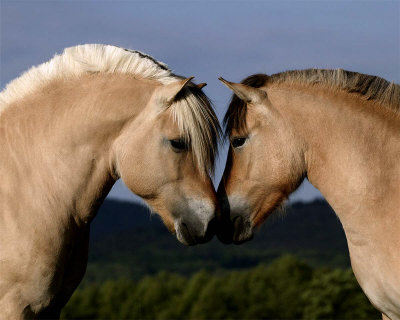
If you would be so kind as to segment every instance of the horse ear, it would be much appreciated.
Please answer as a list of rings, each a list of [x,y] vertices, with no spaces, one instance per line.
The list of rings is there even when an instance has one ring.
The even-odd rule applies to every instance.
[[[247,103],[259,103],[263,101],[267,96],[266,92],[260,89],[248,86],[243,84],[230,82],[226,80],[221,77],[217,78],[230,89],[242,100]]]
[[[205,87],[207,84],[208,83],[201,83],[196,85],[197,87],[197,88],[201,89]]]
[[[179,93],[187,86],[194,77],[190,77],[185,79],[174,82],[170,84],[165,85],[160,88],[157,93],[157,101],[162,105],[168,107],[171,105],[176,98]]]

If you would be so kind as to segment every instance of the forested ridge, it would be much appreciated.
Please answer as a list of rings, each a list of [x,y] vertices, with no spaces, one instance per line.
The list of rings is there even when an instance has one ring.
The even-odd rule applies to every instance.
[[[242,245],[223,245],[215,239],[208,244],[191,247],[182,246],[164,227],[157,216],[149,214],[149,210],[138,204],[109,201],[104,203],[92,225],[88,270],[82,283],[63,311],[63,317],[70,319],[292,319],[378,319],[379,315],[369,303],[359,287],[350,268],[346,241],[340,222],[326,202],[318,200],[310,203],[295,203],[282,212],[275,213],[257,233],[253,240]]]

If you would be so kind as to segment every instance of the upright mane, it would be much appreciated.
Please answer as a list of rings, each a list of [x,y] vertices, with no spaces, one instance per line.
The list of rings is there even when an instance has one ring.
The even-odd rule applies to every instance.
[[[28,94],[32,93],[54,80],[75,77],[87,73],[115,73],[132,74],[139,78],[155,80],[163,84],[168,84],[182,79],[182,77],[173,74],[166,64],[160,62],[148,55],[141,52],[109,45],[95,44],[86,44],[64,49],[64,53],[55,55],[52,59],[42,64],[33,67],[14,80],[10,82],[0,94],[0,114],[9,105]],[[186,88],[180,99],[171,106],[174,118],[186,140],[190,142],[193,154],[200,168],[211,173],[214,168],[214,162],[221,130],[216,116],[209,100],[205,94],[195,86]]]
[[[265,74],[256,74],[248,77],[241,82],[244,84],[257,88],[267,85],[273,84],[292,83],[298,83],[311,86],[316,85],[322,85],[329,88],[357,94],[364,100],[373,100],[382,105],[400,113],[400,85],[388,81],[382,78],[365,74],[338,69],[333,70],[327,69],[307,69],[305,70],[293,70],[279,73],[269,76]],[[233,128],[241,130],[245,129],[245,117],[248,106],[235,95],[233,95],[224,120],[226,130],[226,134],[230,134]]]
[[[109,45],[93,44],[86,44],[73,47],[66,48],[62,54],[57,54],[50,60],[37,66],[34,66],[17,78],[10,82],[0,94],[0,112],[8,105],[18,99],[36,90],[40,87],[56,79],[78,76],[85,73],[92,73],[96,72],[133,74],[143,78],[152,79],[159,81],[164,84],[167,84],[179,80],[171,71],[166,64],[157,61],[150,56],[140,52]]]
[[[270,77],[271,83],[295,82],[310,85],[322,84],[335,89],[343,90],[350,93],[358,93],[362,99],[369,100],[373,100],[385,106],[395,110],[400,111],[400,86],[394,83],[377,76],[368,75],[356,72],[347,71],[342,69],[328,70],[330,69],[307,69],[305,70],[294,70],[275,74]]]

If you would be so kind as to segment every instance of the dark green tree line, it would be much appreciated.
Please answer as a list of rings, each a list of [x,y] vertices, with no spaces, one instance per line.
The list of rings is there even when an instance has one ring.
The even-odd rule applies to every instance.
[[[317,268],[315,269],[291,256],[284,256],[267,266],[262,265],[248,270],[223,272],[219,274],[211,274],[203,271],[187,277],[165,272],[161,272],[154,276],[148,276],[136,282],[128,280],[108,281],[101,285],[91,284],[77,290],[63,311],[62,318],[67,319],[377,319],[381,316],[370,304],[358,285],[351,270]]]

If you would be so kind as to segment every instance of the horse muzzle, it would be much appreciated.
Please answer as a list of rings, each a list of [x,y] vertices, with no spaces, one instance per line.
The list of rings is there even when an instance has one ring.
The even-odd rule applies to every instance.
[[[212,219],[206,227],[200,223],[195,223],[195,224],[182,220],[176,223],[175,224],[175,228],[177,239],[183,244],[191,246],[208,242],[211,240],[215,233],[215,219]]]
[[[205,243],[211,240],[215,233],[216,228],[215,213],[215,205],[208,201],[192,199],[186,202],[185,206],[182,206],[177,210],[178,214],[176,217],[174,225],[177,237],[179,241],[186,245],[193,245]]]
[[[246,202],[242,200],[236,202],[234,198],[229,198],[224,194],[219,194],[219,209],[217,213],[217,228],[216,235],[220,241],[226,244],[232,244],[230,243],[240,244],[253,238],[253,229],[248,212],[249,210]]]

